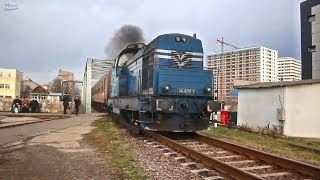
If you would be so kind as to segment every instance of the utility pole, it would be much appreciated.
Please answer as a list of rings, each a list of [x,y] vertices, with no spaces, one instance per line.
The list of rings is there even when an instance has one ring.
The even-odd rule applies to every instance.
[[[220,39],[217,39],[217,43],[220,43],[221,45],[221,51],[220,64],[222,68],[219,68],[218,66],[218,75],[220,71],[220,90],[221,102],[225,101],[224,100],[224,95],[223,88],[224,90],[223,75],[223,71],[220,69],[223,69],[223,67],[226,67],[226,63],[227,62],[223,61],[224,49],[224,45],[230,46],[231,47],[235,49],[239,49],[240,48],[224,41],[224,40],[223,36],[220,41]],[[219,102],[218,97],[218,93],[217,95],[217,99]],[[217,93],[218,91],[218,85],[217,86]],[[217,83],[218,84],[218,80]]]
[[[218,67],[217,65],[218,69],[217,74],[218,75],[217,78],[217,101],[219,102],[219,87],[218,85],[219,81],[218,77],[219,79],[219,73],[220,75],[220,97],[221,95],[220,100],[221,98],[220,102],[223,101],[223,72],[220,70],[224,67],[223,66],[222,62],[224,50],[224,46],[225,42],[224,43],[224,39],[222,36],[221,40],[217,39],[217,43],[220,43],[221,45],[221,49],[220,64],[222,66]],[[221,69],[220,67],[221,67],[222,67]]]

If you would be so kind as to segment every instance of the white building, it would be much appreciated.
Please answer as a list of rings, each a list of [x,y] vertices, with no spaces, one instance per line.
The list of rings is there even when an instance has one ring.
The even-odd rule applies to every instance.
[[[214,87],[217,87],[217,81],[218,83],[218,87],[219,101],[225,101],[230,97],[230,93],[233,88],[233,80],[237,80],[237,79],[249,81],[269,82],[273,82],[277,81],[277,66],[278,52],[272,49],[260,46],[225,51],[222,56],[221,52],[210,54],[208,56],[208,66],[216,70],[220,69],[218,74],[217,71],[214,72],[215,77],[214,82],[215,82]]]
[[[260,83],[252,85],[242,86],[237,87],[238,89],[238,108],[237,125],[247,125],[252,128],[266,127],[269,125],[270,129],[276,128],[282,131],[285,136],[297,137],[320,138],[320,122],[319,118],[320,96],[319,94],[320,90],[320,79],[316,80],[311,80],[291,81]]]
[[[301,80],[301,61],[295,59],[290,57],[281,57],[283,58],[278,58],[278,68],[277,66],[278,72],[278,81],[294,81]]]

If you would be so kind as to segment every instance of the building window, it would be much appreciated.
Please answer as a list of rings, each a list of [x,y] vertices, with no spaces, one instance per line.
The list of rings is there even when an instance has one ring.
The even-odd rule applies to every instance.
[[[41,95],[41,99],[46,99],[46,95]]]
[[[0,99],[1,99],[5,96],[2,95],[0,95]]]
[[[8,73],[8,77],[11,77],[11,73]]]
[[[5,98],[12,98],[12,96],[5,96]]]
[[[316,50],[316,45],[314,45],[308,48],[308,52],[315,52]]]
[[[0,88],[3,89],[4,88],[4,84],[0,84]]]
[[[38,99],[38,95],[32,95],[32,98],[37,99]]]
[[[315,15],[312,15],[308,17],[309,22],[311,22],[315,21]]]
[[[0,73],[0,77],[3,77],[3,73],[1,71]]]
[[[10,89],[10,85],[9,84],[5,84],[5,89]]]

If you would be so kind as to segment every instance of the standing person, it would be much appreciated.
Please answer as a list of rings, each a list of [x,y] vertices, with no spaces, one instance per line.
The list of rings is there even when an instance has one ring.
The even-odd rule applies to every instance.
[[[19,96],[15,96],[17,97],[13,100],[12,108],[12,112],[14,112],[14,109],[17,108],[18,108],[18,112],[22,111],[21,110],[22,102],[19,98]]]
[[[28,97],[24,97],[23,101],[22,102],[22,113],[29,113],[29,105],[30,101],[26,98]]]
[[[64,114],[66,114],[67,109],[69,105],[69,95],[66,93],[64,93],[63,100],[62,98],[64,110]]]
[[[30,103],[29,102],[31,109],[31,113],[36,113],[37,109],[39,105],[38,101],[37,101],[34,97]]]
[[[81,103],[81,101],[79,95],[77,95],[74,101],[75,103],[76,116],[77,114],[78,116],[79,111],[79,107]]]

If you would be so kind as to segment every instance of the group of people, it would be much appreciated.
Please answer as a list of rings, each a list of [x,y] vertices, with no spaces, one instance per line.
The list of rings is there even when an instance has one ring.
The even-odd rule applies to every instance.
[[[25,98],[22,100],[18,97],[20,96],[16,96],[16,97],[13,101],[12,108],[12,112],[14,112],[14,109],[17,108],[18,110],[18,112],[27,113],[29,113],[31,108],[31,113],[36,113],[39,106],[39,105],[38,101],[34,98],[30,101],[29,100],[27,97],[23,97]]]
[[[65,93],[62,99],[63,103],[64,110],[64,114],[67,114],[67,109],[69,108],[69,104],[70,98],[68,94],[66,93]],[[79,113],[79,107],[81,103],[80,97],[81,96],[77,95],[74,100],[75,108],[75,112],[77,116]]]
[[[17,109],[17,112],[28,113],[30,112],[30,108],[31,109],[31,113],[36,113],[39,106],[39,105],[38,101],[34,98],[30,101],[29,100],[26,96],[23,100],[19,99],[19,96],[16,96],[16,97],[13,101],[11,112],[15,112],[15,109]],[[66,114],[69,107],[69,103],[70,99],[69,95],[66,92],[62,98],[64,110],[64,114]],[[80,97],[81,96],[77,95],[74,100],[75,108],[75,112],[77,116],[79,113],[79,107],[81,103]]]

